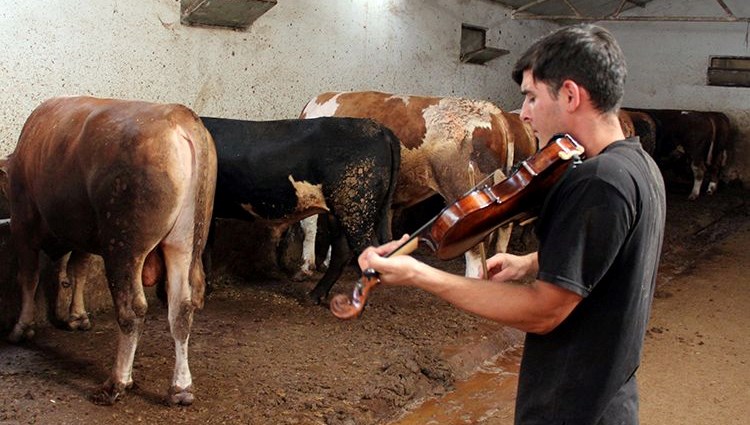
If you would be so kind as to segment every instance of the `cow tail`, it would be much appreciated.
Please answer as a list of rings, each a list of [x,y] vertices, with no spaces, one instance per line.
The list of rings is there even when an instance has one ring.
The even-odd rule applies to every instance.
[[[709,121],[711,125],[711,138],[705,158],[706,164],[711,167],[715,162],[714,155],[715,148],[717,145],[717,128],[716,117],[712,115],[709,115]]]
[[[191,184],[195,189],[194,231],[192,257],[189,278],[192,293],[191,297],[193,304],[196,308],[203,308],[206,283],[206,275],[202,259],[202,255],[205,248],[211,223],[217,171],[217,163],[215,145],[212,137],[208,131],[202,124],[200,118],[196,115],[193,130],[190,135],[194,147],[193,154],[194,170]]]
[[[384,128],[388,140],[390,145],[391,172],[387,194],[386,201],[380,212],[381,216],[379,222],[378,236],[380,240],[379,243],[384,243],[392,239],[391,216],[392,218],[391,210],[401,163],[401,143],[397,136],[388,128]]]

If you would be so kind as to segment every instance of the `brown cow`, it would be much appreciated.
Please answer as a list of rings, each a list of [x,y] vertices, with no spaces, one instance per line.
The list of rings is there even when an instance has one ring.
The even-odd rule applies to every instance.
[[[193,403],[192,380],[188,364],[188,340],[195,309],[203,306],[205,284],[201,254],[205,245],[211,216],[216,177],[216,153],[212,138],[196,114],[184,106],[84,97],[51,98],[35,109],[24,125],[17,145],[4,167],[11,208],[11,233],[18,260],[18,282],[22,290],[22,312],[9,338],[12,342],[33,336],[34,298],[39,276],[39,254],[42,249],[54,260],[73,250],[68,270],[82,265],[90,254],[102,255],[119,325],[118,347],[112,372],[100,392],[94,395],[94,402],[111,404],[133,384],[132,367],[147,308],[143,284],[152,284],[156,277],[151,271],[164,268],[168,281],[168,316],[176,354],[174,372],[168,398],[171,403],[187,405]]]
[[[654,155],[656,143],[656,125],[651,116],[643,112],[621,109],[618,115],[625,137],[638,136],[643,149],[650,155]]]
[[[656,124],[656,142],[655,157],[663,167],[667,159],[676,155],[686,155],[690,161],[690,165],[693,175],[693,186],[688,199],[693,200],[698,198],[707,172],[709,180],[706,193],[710,195],[716,191],[721,169],[726,164],[727,152],[730,141],[730,132],[729,121],[725,114],[717,112],[708,112],[673,110],[642,109],[641,111],[651,116]]]
[[[452,203],[472,187],[472,177],[477,183],[500,168],[506,175],[513,164],[524,159],[536,152],[536,139],[530,127],[522,122],[519,115],[503,111],[490,102],[462,98],[409,96],[369,91],[324,93],[311,100],[302,111],[301,118],[312,118],[324,116],[341,116],[371,118],[390,128],[401,141],[401,168],[393,201],[394,210],[409,207],[438,192],[447,203]],[[476,277],[482,274],[479,252],[476,248],[466,254],[466,276]],[[498,243],[499,250],[506,250],[509,234],[508,230]],[[470,175],[470,164],[473,170],[474,176]]]

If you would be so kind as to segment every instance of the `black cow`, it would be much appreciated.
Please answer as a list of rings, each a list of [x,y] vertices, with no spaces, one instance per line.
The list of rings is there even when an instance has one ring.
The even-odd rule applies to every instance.
[[[251,121],[203,117],[203,122],[215,140],[219,166],[213,217],[247,220],[261,219],[283,229],[313,214],[328,213],[331,228],[332,250],[330,267],[309,295],[317,303],[324,299],[354,254],[373,244],[386,241],[390,235],[389,213],[400,162],[400,142],[389,129],[369,119],[338,118],[300,119],[272,121]]]

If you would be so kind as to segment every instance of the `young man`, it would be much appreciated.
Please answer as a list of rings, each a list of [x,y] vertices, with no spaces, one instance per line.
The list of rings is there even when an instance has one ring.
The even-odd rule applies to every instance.
[[[665,194],[661,173],[636,139],[625,139],[617,118],[626,74],[624,56],[611,34],[601,27],[585,25],[564,28],[536,42],[518,61],[512,74],[525,97],[521,114],[544,144],[556,133],[568,133],[584,146],[586,159],[567,173],[549,193],[535,226],[540,250],[524,256],[498,254],[488,260],[490,283],[442,272],[408,256],[383,257],[406,239],[366,250],[359,258],[360,267],[376,269],[382,283],[414,286],[432,293],[465,310],[527,332],[519,378],[515,424],[537,424],[598,425],[638,423],[638,399],[635,373],[639,364],[661,250],[665,218]],[[526,277],[536,278],[530,285],[511,282]]]

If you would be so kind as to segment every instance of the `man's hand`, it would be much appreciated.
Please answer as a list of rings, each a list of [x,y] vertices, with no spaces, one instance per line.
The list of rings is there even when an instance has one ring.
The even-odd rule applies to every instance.
[[[401,246],[409,239],[409,235],[405,234],[401,239],[392,241],[377,247],[367,247],[358,258],[359,267],[363,270],[371,268],[378,272],[380,280],[382,284],[407,284],[414,274],[414,268],[419,262],[411,256],[406,255],[386,256]]]
[[[487,260],[488,276],[484,277],[494,281],[512,281],[519,280],[535,275],[538,269],[537,253],[535,252],[527,255],[520,256],[504,253],[497,254]]]

